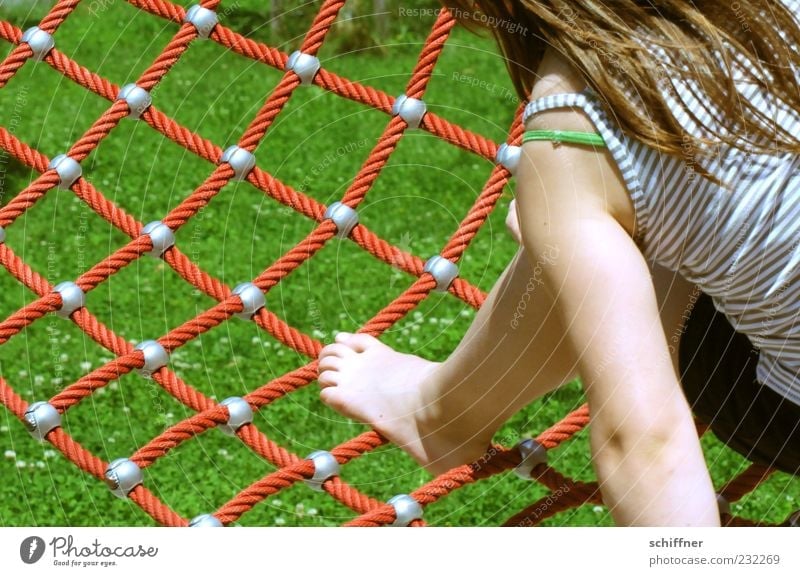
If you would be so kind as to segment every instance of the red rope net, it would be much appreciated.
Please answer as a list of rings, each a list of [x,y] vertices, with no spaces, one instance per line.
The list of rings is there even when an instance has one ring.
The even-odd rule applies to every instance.
[[[245,180],[271,198],[318,223],[314,230],[251,281],[266,294],[337,235],[337,226],[324,216],[327,207],[255,166]],[[313,77],[314,84],[342,97],[384,112],[390,120],[340,202],[356,209],[373,186],[408,126],[401,116],[391,114],[395,98],[372,87],[348,80],[322,68]],[[235,433],[252,451],[278,468],[220,505],[213,515],[223,524],[232,523],[266,498],[314,475],[314,464],[284,449],[249,422]],[[211,400],[164,365],[152,374],[153,381],[196,414],[174,425],[129,456],[140,469],[146,468],[181,444],[229,420],[228,408]],[[220,162],[222,149],[171,119],[152,104],[142,114],[140,119],[158,132],[214,166],[207,178],[161,220],[176,232],[210,202],[235,175],[230,163]],[[115,358],[69,385],[47,401],[61,414],[128,372],[145,367],[145,355],[98,320],[87,308],[81,306],[68,318]],[[142,233],[142,223],[102,194],[86,177],[79,177],[69,189],[92,210],[131,239],[73,281],[86,294],[154,248],[149,235]],[[378,336],[420,304],[436,287],[436,280],[423,269],[425,262],[379,237],[359,223],[348,238],[380,261],[416,277],[416,281],[362,326],[360,331]],[[175,245],[166,250],[161,258],[189,283],[218,303],[156,340],[169,354],[242,311],[242,301],[221,281],[201,269]],[[323,344],[295,328],[264,307],[252,319],[262,329],[309,359],[308,363],[263,385],[243,397],[253,411],[265,410],[270,403],[313,382],[317,374],[316,358]],[[130,112],[126,100],[117,100],[120,88],[53,48],[47,51],[42,61],[75,83],[111,102],[107,109],[66,153],[80,164]],[[0,345],[42,317],[61,310],[62,295],[0,239],[0,263],[17,280],[40,297],[0,322]],[[0,126],[0,147],[40,175],[0,209],[0,228],[13,237],[15,221],[61,182],[58,172],[47,167],[51,160]],[[551,494],[511,517],[505,525],[532,526],[561,511],[600,500],[597,484],[572,481],[544,463],[534,466],[530,476],[549,489]],[[131,5],[177,24],[177,32],[135,84],[151,92],[198,38],[198,28],[185,20],[186,9],[165,0],[128,0]],[[495,446],[478,462],[452,469],[410,494],[423,508],[465,485],[517,467],[522,459],[518,449]],[[458,262],[496,204],[511,175],[508,169],[498,162],[481,193],[439,254],[452,262]],[[395,522],[395,507],[374,499],[346,483],[346,470],[322,483],[323,490],[355,513],[347,525],[372,527]],[[247,152],[256,148],[302,81],[291,69],[284,74],[237,142]],[[443,9],[426,40],[405,92],[409,98],[422,99],[435,66],[456,20]],[[419,127],[440,139],[494,162],[499,146],[428,111]],[[287,54],[248,38],[218,23],[208,38],[241,56],[280,70],[287,68]],[[88,451],[59,426],[48,432],[45,439],[82,470],[103,481],[108,464]],[[24,66],[36,56],[19,28],[0,21],[0,37],[16,46],[0,65],[0,89]],[[301,53],[316,55],[345,1],[326,0],[301,43]],[[138,484],[127,496],[161,525],[186,526],[189,522],[167,506],[143,484]],[[588,411],[585,405],[535,438],[547,450],[570,439],[588,424]],[[329,450],[341,466],[386,443],[376,432],[366,432]],[[734,502],[756,488],[771,472],[755,464],[720,489],[727,502]],[[78,0],[59,0],[37,26],[52,36],[77,5]],[[458,278],[449,286],[449,293],[477,309],[486,295],[466,280]],[[0,375],[0,401],[23,422],[28,405]],[[522,130],[518,113],[506,144],[519,145]],[[754,522],[725,514],[727,524],[746,525]],[[200,7],[213,11],[221,0],[202,0]],[[424,525],[420,518],[411,525]]]

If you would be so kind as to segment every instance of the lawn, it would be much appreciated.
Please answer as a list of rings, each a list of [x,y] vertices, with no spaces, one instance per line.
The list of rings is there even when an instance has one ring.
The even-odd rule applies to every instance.
[[[409,131],[359,210],[361,221],[383,238],[424,259],[439,252],[479,194],[493,164],[420,131]],[[298,88],[255,153],[261,168],[326,205],[340,199],[389,119],[385,114],[312,87]],[[118,499],[47,444],[34,442],[13,414],[0,407],[0,525],[153,525],[153,520],[133,504]],[[267,307],[286,322],[327,343],[337,331],[356,329],[410,285],[414,278],[387,266],[348,241],[333,241],[267,294]],[[314,229],[314,222],[286,208],[248,184],[231,183],[176,235],[177,243],[195,263],[230,286],[253,278]],[[228,52],[214,42],[195,41],[154,92],[154,101],[162,112],[222,147],[235,143],[279,79],[281,72]],[[140,122],[125,120],[83,163],[84,175],[111,200],[143,223],[162,218],[209,175],[214,168]],[[7,245],[52,284],[76,277],[128,241],[69,191],[53,190],[7,229]],[[499,142],[504,140],[517,106],[504,66],[491,41],[457,30],[445,49],[425,97],[430,111]],[[134,80],[168,43],[178,27],[120,1],[82,3],[55,34],[58,49],[87,68],[120,85]],[[213,510],[274,468],[237,441],[213,429],[185,443],[145,471],[146,486],[185,518]],[[182,379],[213,399],[240,396],[308,361],[253,324],[231,319],[172,354],[169,365]],[[117,334],[134,343],[162,335],[215,304],[156,258],[141,258],[87,294],[86,307]],[[65,414],[64,430],[105,461],[129,455],[171,425],[191,416],[190,410],[133,372],[101,389]],[[0,123],[26,143],[51,157],[66,150],[108,107],[108,102],[71,82],[45,64],[28,62],[0,93]],[[113,357],[71,323],[52,315],[39,320],[0,347],[0,374],[27,402],[46,399]],[[386,38],[376,42],[368,19],[335,28],[319,56],[325,68],[393,95],[402,93],[434,16],[392,16]],[[321,405],[314,383],[257,412],[254,422],[268,437],[299,455],[333,446],[365,430]],[[426,510],[426,520],[435,525],[496,525],[547,493],[540,485],[506,474],[461,489]],[[475,311],[450,295],[435,294],[385,334],[382,340],[402,350],[441,360],[457,345]],[[353,517],[352,511],[300,484],[260,503],[238,522],[243,525],[337,525]],[[346,465],[341,475],[349,484],[380,500],[413,490],[431,478],[397,448],[387,446]],[[320,3],[307,4],[288,12],[277,29],[267,25],[256,0],[222,2],[223,23],[288,52],[295,50]],[[516,249],[503,224],[510,188],[461,262],[461,276],[488,291]],[[538,433],[584,402],[578,383],[572,383],[518,414],[497,436],[504,446]],[[797,504],[798,481],[777,473],[762,489],[733,506],[736,514],[780,522]],[[578,480],[593,480],[586,432],[549,454],[555,468]],[[748,464],[708,436],[703,442],[717,486]],[[0,316],[4,319],[36,297],[3,269],[0,273]],[[5,204],[33,178],[30,172],[3,155],[0,205]],[[48,3],[8,3],[0,5],[0,17],[23,29],[36,23]],[[586,506],[546,521],[550,525],[610,525],[605,507]]]

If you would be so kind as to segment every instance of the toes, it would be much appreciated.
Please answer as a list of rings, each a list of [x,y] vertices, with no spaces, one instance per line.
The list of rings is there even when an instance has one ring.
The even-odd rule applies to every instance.
[[[352,348],[341,343],[336,343],[325,346],[321,351],[319,357],[320,361],[321,361],[329,357],[338,358],[346,358],[355,354],[355,352]]]
[[[362,421],[353,411],[353,404],[348,399],[346,392],[341,388],[334,386],[325,388],[321,391],[320,396],[321,401],[332,409],[344,416],[353,420]]]
[[[320,374],[326,371],[332,371],[337,372],[341,369],[344,359],[338,356],[332,355],[327,355],[320,358],[318,365],[318,370]],[[355,353],[351,351],[351,355]]]
[[[340,383],[341,374],[337,371],[329,370],[324,371],[320,371],[319,375],[317,379],[318,383],[323,390],[333,387],[338,387]]]
[[[349,341],[356,336],[356,334],[345,332],[339,332],[335,334],[334,339],[336,343],[347,346]]]
[[[355,351],[360,353],[365,351],[369,348],[381,344],[378,340],[367,334],[354,334],[341,332],[336,335],[335,340],[337,343],[345,345]]]
[[[335,410],[339,410],[341,407],[341,396],[337,387],[334,386],[325,388],[320,392],[320,398],[323,403]]]

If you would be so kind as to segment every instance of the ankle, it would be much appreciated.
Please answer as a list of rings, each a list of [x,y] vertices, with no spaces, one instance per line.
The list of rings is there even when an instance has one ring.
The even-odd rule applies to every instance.
[[[482,404],[464,390],[447,381],[447,372],[443,370],[444,364],[436,364],[420,385],[420,409],[415,416],[418,428],[422,433],[439,433],[459,442],[479,447],[481,451],[490,444],[495,432],[500,427],[495,418],[487,418],[487,412],[482,408]]]
[[[441,423],[448,411],[446,403],[444,401],[446,394],[446,388],[442,380],[441,369],[444,363],[432,363],[428,368],[421,380],[418,388],[419,400],[419,409],[414,419],[421,425],[427,427],[432,425]]]

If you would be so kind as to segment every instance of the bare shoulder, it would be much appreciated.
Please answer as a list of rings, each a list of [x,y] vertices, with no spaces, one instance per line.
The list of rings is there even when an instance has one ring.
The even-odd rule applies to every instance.
[[[533,87],[532,98],[537,98],[556,93],[573,92],[578,92],[587,87],[587,82],[577,70],[570,64],[568,60],[552,48],[548,48],[545,52],[537,72],[538,79]]]
[[[551,209],[557,204],[570,203],[564,213],[579,214],[592,212],[599,209],[610,214],[633,236],[635,225],[634,208],[616,164],[608,149],[598,150],[583,146],[566,145],[555,148],[548,142],[530,142],[523,145],[523,161],[518,177],[522,191],[530,187],[530,183],[549,179],[547,174],[552,174],[551,185],[542,187],[537,194],[542,195]],[[586,89],[588,83],[567,60],[553,50],[547,50],[538,71],[539,78],[532,88],[531,100],[556,94],[577,93]],[[597,129],[584,111],[577,108],[561,108],[537,113],[527,120],[525,128],[529,130],[554,130],[588,132],[596,132]],[[564,186],[570,186],[571,190],[565,190]]]
[[[562,56],[552,49],[547,49],[537,72],[538,78],[532,89],[531,98],[533,100],[556,94],[580,92],[586,88],[588,84],[579,72]],[[595,131],[591,122],[582,111],[574,109],[565,109],[544,112],[536,115],[529,119],[526,125],[526,129],[553,129],[587,131]]]

